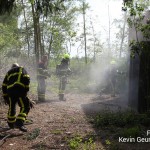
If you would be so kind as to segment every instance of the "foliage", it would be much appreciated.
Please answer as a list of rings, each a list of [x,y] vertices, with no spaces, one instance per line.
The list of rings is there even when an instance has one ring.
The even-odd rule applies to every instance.
[[[125,5],[126,7],[125,11],[126,9],[129,13],[129,18],[127,20],[130,28],[134,28],[135,30],[136,35],[136,39],[131,41],[130,42],[129,46],[131,47],[131,56],[135,56],[134,55],[136,52],[139,56],[143,50],[142,47],[143,49],[143,43],[140,41],[139,40],[138,34],[137,34],[138,32],[142,34],[143,36],[143,40],[147,40],[150,39],[150,25],[149,20],[150,19],[146,18],[147,19],[145,25],[144,22],[145,15],[144,17],[144,12],[146,12],[149,5],[149,1],[145,0],[147,1],[141,1],[135,0],[137,1],[126,1]]]
[[[142,1],[144,0],[137,0],[131,1],[127,0],[125,4],[126,4],[126,10],[127,10],[129,14],[129,18],[127,20],[130,28],[129,30],[129,34],[131,35],[129,43],[131,57],[136,58],[135,60],[131,59],[131,65],[130,69],[132,76],[131,74],[131,79],[134,72],[134,70],[137,74],[139,72],[138,78],[139,82],[138,89],[138,111],[141,112],[145,112],[150,109],[149,93],[150,89],[149,83],[150,83],[149,73],[150,71],[149,67],[150,67],[149,59],[150,53],[149,49],[150,47],[149,40],[150,42],[150,25],[149,18],[148,18],[150,14],[149,13],[149,9],[150,3],[148,0]],[[131,69],[133,68],[132,65],[134,65],[139,66],[139,70]],[[129,83],[131,83],[130,85],[132,86],[132,82]],[[135,62],[138,61],[138,63]]]
[[[19,47],[21,43],[20,42],[18,38],[17,22],[17,17],[16,15],[12,15],[8,16],[6,15],[2,15],[4,16],[0,16],[0,51],[2,52],[4,49],[6,54],[8,49],[9,51],[9,48],[12,52],[13,49],[16,49],[16,47]]]
[[[123,112],[117,111],[119,112],[112,112],[108,111],[106,112],[102,112],[99,114],[95,116],[90,119],[94,126],[97,130],[96,131],[101,134],[99,135],[102,140],[104,139],[105,141],[104,143],[108,148],[116,150],[121,149],[122,146],[118,143],[118,139],[119,137],[128,138],[147,137],[146,132],[146,130],[148,130],[150,123],[150,117],[149,113],[141,114],[139,114],[133,111],[127,111]]]
[[[70,140],[69,139],[69,144],[68,144],[70,149],[76,149],[91,150],[95,150],[96,146],[95,148],[95,144],[92,137],[89,137],[89,138],[85,140],[85,139],[79,136],[77,136],[75,137]]]
[[[71,47],[70,47],[68,47],[68,43],[71,46],[74,44],[74,37],[76,36],[76,32],[74,29],[73,25],[76,17],[76,13],[78,12],[78,8],[74,5],[73,1],[66,1],[63,3],[63,7],[59,11],[53,10],[53,13],[48,13],[46,17],[42,15],[38,14],[39,18],[39,28],[41,35],[40,34],[41,48],[38,50],[43,52],[41,53],[46,53],[50,55],[51,59],[55,59],[57,61],[58,58],[61,57],[61,53],[68,52],[70,52]],[[33,31],[33,22],[31,6],[25,1],[23,5],[24,10],[25,14],[25,18],[21,20],[20,33],[22,34],[22,38],[21,39],[24,45],[23,45],[25,49],[29,49],[30,50],[30,54],[35,54],[35,47],[33,47],[35,41],[32,40],[34,39],[33,32],[37,30],[35,28]],[[59,0],[58,0],[52,3],[58,3],[59,5]],[[36,13],[36,7],[34,7],[35,11]],[[29,41],[27,44],[27,40]],[[28,37],[27,35],[28,32]]]
[[[27,135],[26,139],[28,140],[32,140],[36,139],[39,135],[40,133],[40,129],[39,128],[35,128],[32,132]]]
[[[62,134],[62,131],[60,130],[52,130],[51,133],[53,134],[57,134],[58,135]]]
[[[120,133],[120,135],[126,138],[128,138],[133,137],[131,138],[136,138],[141,135],[141,131],[139,127],[137,126],[129,128],[124,128]]]
[[[15,3],[14,5],[15,0],[3,0],[5,1],[1,0],[0,3],[0,14],[3,14],[7,12],[10,13],[13,9],[15,5]]]
[[[82,141],[82,138],[80,137],[75,137],[69,141],[69,146],[71,149],[75,149],[79,147],[79,145]]]
[[[97,127],[116,126],[117,127],[134,126],[136,125],[149,126],[150,124],[150,117],[146,114],[137,114],[134,112],[130,111],[128,112],[116,112],[118,113],[106,112],[102,113],[96,116],[94,120],[94,125]]]
[[[58,4],[64,2],[64,0],[58,0],[60,1],[56,0],[55,1],[51,0],[41,0],[43,1],[39,0],[35,1],[36,0],[29,0],[30,3],[34,5],[39,13],[45,15],[46,17],[48,13],[52,13],[53,9],[54,11],[56,10],[60,10],[61,8],[62,7],[58,7]],[[14,1],[16,0],[6,0],[4,1],[0,1],[0,14],[11,13],[13,9],[14,8],[15,8],[17,1],[18,0]]]

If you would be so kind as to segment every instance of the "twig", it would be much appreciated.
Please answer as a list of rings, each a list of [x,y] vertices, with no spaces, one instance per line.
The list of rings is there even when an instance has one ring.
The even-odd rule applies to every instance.
[[[6,138],[10,137],[12,135],[9,134],[5,136],[0,142],[0,146],[2,146],[6,140]]]
[[[52,135],[49,135],[45,137],[41,140],[37,141],[36,140],[36,144],[41,143],[49,137]]]

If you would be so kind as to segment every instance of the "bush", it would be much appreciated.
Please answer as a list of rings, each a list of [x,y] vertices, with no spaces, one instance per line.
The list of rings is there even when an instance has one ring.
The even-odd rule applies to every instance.
[[[120,134],[121,137],[130,138],[130,137],[135,138],[136,138],[141,135],[141,131],[139,127],[137,126],[130,128],[126,128],[121,131]]]

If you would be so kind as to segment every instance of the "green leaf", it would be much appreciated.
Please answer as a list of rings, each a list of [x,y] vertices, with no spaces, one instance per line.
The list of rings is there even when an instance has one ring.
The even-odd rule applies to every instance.
[[[28,1],[32,4],[34,4],[34,0],[30,0]]]

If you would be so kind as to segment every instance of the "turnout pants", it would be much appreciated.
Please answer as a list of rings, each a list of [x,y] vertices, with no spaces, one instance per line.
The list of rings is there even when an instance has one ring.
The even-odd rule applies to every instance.
[[[45,97],[46,87],[45,79],[41,79],[43,78],[39,79],[38,80],[38,89],[37,87],[38,95],[38,101],[45,101]]]
[[[61,76],[60,78],[59,91],[59,100],[64,100],[64,94],[66,87],[67,81],[67,77],[65,76]]]
[[[112,78],[110,79],[111,89],[111,95],[114,96],[116,95],[116,78]]]
[[[30,110],[30,103],[28,98],[27,97],[15,96],[9,96],[9,108],[7,118],[8,118],[7,122],[8,122],[9,127],[14,127],[14,125],[19,126],[23,126],[25,120]],[[17,102],[20,108],[20,111],[17,117],[16,115],[16,106]]]

